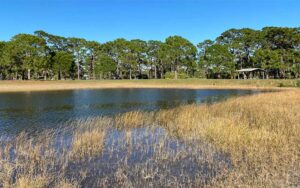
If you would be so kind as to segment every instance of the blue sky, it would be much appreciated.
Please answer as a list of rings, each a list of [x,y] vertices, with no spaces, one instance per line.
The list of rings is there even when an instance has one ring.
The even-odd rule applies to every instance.
[[[1,0],[0,5],[0,40],[8,40],[14,35],[20,33],[32,33],[36,30],[44,30],[47,32],[68,37],[80,37],[101,42],[104,42],[118,38],[134,39],[137,38],[145,40],[162,40],[171,35],[181,35],[196,44],[206,39],[213,39],[227,29],[248,27],[258,29],[267,26],[277,26],[300,27],[300,0]]]

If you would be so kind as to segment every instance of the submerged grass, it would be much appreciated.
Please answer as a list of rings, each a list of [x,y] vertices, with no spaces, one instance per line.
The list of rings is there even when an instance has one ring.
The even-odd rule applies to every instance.
[[[101,117],[82,120],[72,126],[70,141],[61,141],[61,147],[56,147],[58,134],[53,131],[48,131],[33,138],[23,133],[11,140],[2,142],[0,148],[0,187],[54,187],[103,186],[123,186],[127,187],[146,186],[176,186],[233,187],[300,187],[300,90],[288,90],[286,91],[274,92],[236,98],[219,103],[208,105],[189,105],[156,112],[130,112],[110,118]]]
[[[72,155],[74,159],[83,159],[87,157],[93,157],[100,154],[103,147],[105,135],[105,131],[100,127],[98,127],[92,130],[88,130],[81,132],[76,132],[72,141],[71,151],[71,155]]]

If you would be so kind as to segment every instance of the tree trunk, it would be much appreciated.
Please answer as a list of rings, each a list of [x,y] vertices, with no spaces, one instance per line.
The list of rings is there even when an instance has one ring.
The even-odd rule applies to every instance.
[[[176,64],[174,68],[176,68],[174,70],[175,76],[174,77],[176,81],[178,78],[178,66]]]
[[[140,64],[138,65],[139,69],[139,76],[142,77],[142,73],[141,66]]]
[[[240,65],[241,63],[240,69],[243,69],[243,61],[240,55],[239,54]]]
[[[123,79],[123,78],[122,69],[121,71],[119,66],[117,66],[117,74],[118,78],[116,79]]]
[[[97,79],[95,77],[95,70],[94,61],[94,57],[92,62],[93,72],[93,80]]]
[[[179,79],[178,78],[178,63],[176,58],[174,68],[175,77],[175,80]]]
[[[59,80],[61,80],[61,76],[62,72],[61,74],[61,69],[59,69],[58,81]]]
[[[118,67],[117,65],[116,72],[116,76],[119,77],[120,77],[119,65]]]
[[[30,80],[31,80],[31,70],[29,68],[27,74],[27,79]]]
[[[157,78],[157,69],[156,65],[154,66],[155,76],[154,74],[156,80]]]
[[[78,62],[77,69],[77,79],[80,80],[80,66]]]
[[[161,68],[161,72],[160,73],[161,79],[164,79],[164,70],[162,65]]]
[[[151,79],[152,77],[151,73],[151,69],[149,69],[147,73],[148,79]]]
[[[130,67],[130,71],[129,69],[130,73],[130,75],[129,76],[131,81],[132,77],[132,71]]]
[[[174,75],[174,79],[177,80],[178,79],[177,70],[175,68]]]
[[[280,70],[278,68],[276,71],[276,78],[278,79],[279,78]]]
[[[91,58],[89,70],[89,75],[90,79],[96,80],[95,79],[95,73],[94,60],[94,56],[91,57]]]

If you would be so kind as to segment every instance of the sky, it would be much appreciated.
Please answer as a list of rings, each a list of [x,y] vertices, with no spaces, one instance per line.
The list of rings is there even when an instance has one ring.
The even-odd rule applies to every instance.
[[[300,27],[300,0],[0,0],[0,40],[10,40],[11,37],[19,33],[27,33],[31,34],[37,30],[43,30],[52,34],[68,37],[78,37],[97,41],[102,43],[113,40],[117,38],[151,40],[165,40],[166,37],[174,35],[180,35],[196,44],[206,39],[214,39],[227,29],[234,28],[246,28],[260,29],[266,26]]]

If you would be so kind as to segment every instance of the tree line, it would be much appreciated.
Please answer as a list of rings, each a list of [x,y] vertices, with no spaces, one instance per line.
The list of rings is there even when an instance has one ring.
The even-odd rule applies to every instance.
[[[80,38],[67,38],[50,34],[43,31],[37,31],[32,34],[20,34],[16,35],[9,41],[0,41],[0,79],[5,80],[15,80],[20,79],[24,80],[39,79],[49,80],[74,79],[157,79],[171,78],[173,79],[186,78],[236,78],[237,74],[236,70],[246,68],[263,68],[269,78],[300,78],[300,28],[276,27],[266,27],[260,30],[256,30],[247,28],[239,29],[231,29],[224,32],[214,40],[206,40],[196,45],[181,36],[170,36],[164,42],[155,40],[145,41],[137,39],[133,40],[128,40],[121,38],[101,44],[95,41],[90,41]]]

